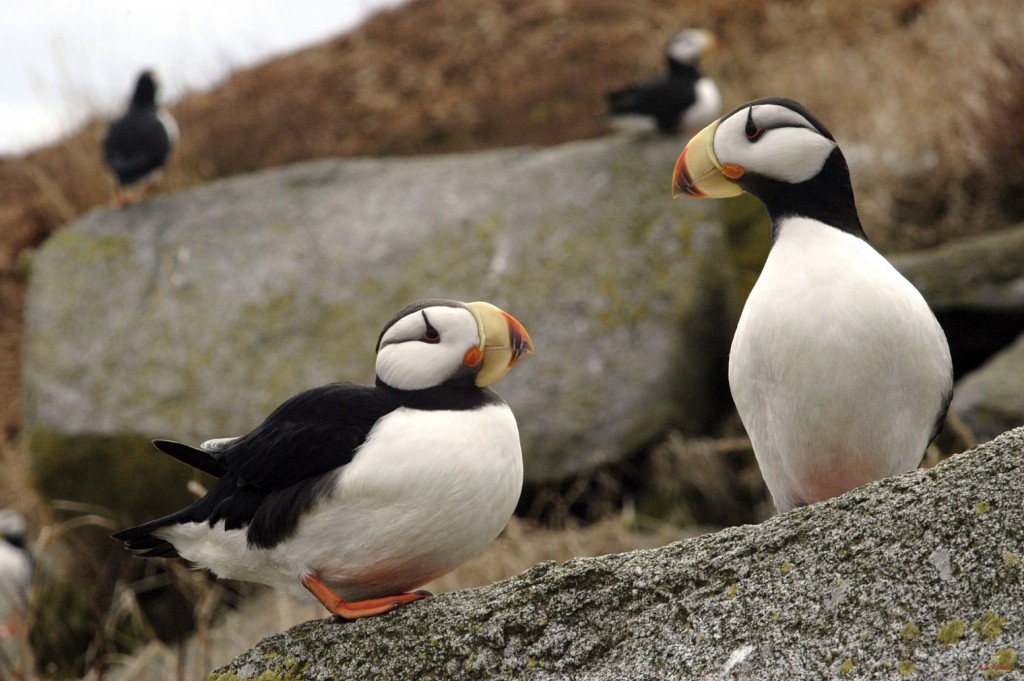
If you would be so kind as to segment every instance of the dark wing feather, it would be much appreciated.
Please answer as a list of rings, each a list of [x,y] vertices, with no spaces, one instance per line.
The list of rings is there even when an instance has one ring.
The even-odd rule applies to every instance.
[[[606,94],[609,110],[612,115],[635,114],[650,116],[656,120],[659,129],[663,132],[672,132],[678,129],[681,114],[696,101],[694,81],[688,78],[660,78],[643,82]]]
[[[155,440],[151,443],[159,450],[192,467],[218,478],[224,474],[225,470],[222,460],[222,453],[208,451],[178,442],[166,440]]]
[[[175,523],[206,522],[212,525],[224,520],[226,529],[248,528],[248,543],[259,548],[270,548],[293,534],[301,515],[329,491],[336,470],[350,461],[377,420],[400,405],[398,392],[392,390],[344,383],[336,383],[303,392],[284,402],[253,431],[216,452],[207,452],[176,443],[160,442],[159,448],[178,459],[219,476],[219,480],[202,499],[176,513],[115,534],[130,550],[139,551],[145,556],[172,556],[177,554],[167,542],[152,536],[153,531]]]

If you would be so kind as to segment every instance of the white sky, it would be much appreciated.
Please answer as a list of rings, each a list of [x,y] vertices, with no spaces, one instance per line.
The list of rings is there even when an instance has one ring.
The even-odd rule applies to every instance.
[[[276,54],[293,51],[345,32],[377,9],[399,5],[403,0],[127,0],[4,0],[0,21],[0,154],[18,153],[49,142],[80,125],[91,113],[111,116],[125,106],[140,70],[154,67],[161,79],[160,101],[170,104],[188,90],[203,90],[225,77],[230,70],[258,63]]]

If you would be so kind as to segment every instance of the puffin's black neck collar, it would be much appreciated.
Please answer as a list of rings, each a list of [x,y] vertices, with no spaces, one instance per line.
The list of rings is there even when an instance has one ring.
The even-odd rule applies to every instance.
[[[743,178],[742,185],[747,191],[761,199],[768,211],[772,222],[772,233],[771,238],[773,245],[778,236],[778,226],[781,220],[788,217],[804,217],[816,220],[859,238],[868,241],[858,216],[848,168],[841,151],[836,147],[818,174],[805,182],[794,184],[751,174]]]
[[[471,383],[467,384],[462,381],[445,383],[439,386],[418,390],[399,390],[386,384],[378,376],[376,383],[378,388],[385,391],[402,406],[414,409],[430,411],[437,410],[465,410],[478,408],[490,404],[502,403],[502,399],[490,388],[479,388]]]

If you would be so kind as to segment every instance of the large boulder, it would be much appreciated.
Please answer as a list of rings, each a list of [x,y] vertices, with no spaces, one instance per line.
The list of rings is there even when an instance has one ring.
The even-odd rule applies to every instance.
[[[958,374],[974,369],[994,354],[1011,344],[1024,330],[1024,224],[1007,229],[944,244],[938,247],[892,256],[893,263],[922,293],[933,309],[947,334]]]
[[[729,325],[725,320],[717,202],[671,202],[669,176],[681,144],[675,140],[616,137],[543,149],[519,149],[440,157],[319,161],[219,182],[121,210],[96,210],[53,236],[33,259],[27,307],[24,406],[31,444],[42,479],[60,480],[64,457],[90,437],[177,438],[192,441],[247,432],[281,401],[300,390],[335,380],[372,382],[375,340],[383,323],[406,302],[425,297],[490,300],[517,316],[531,332],[538,352],[497,387],[513,407],[521,427],[529,482],[559,481],[631,454],[672,426],[701,433],[721,415]],[[133,465],[127,475],[144,484]]]
[[[465,678],[600,679],[994,678],[1019,671],[1024,662],[1024,428],[933,467],[884,480],[754,526],[737,527],[652,550],[542,564],[521,575],[478,589],[443,594],[379,617],[345,623],[331,618],[312,621],[267,638],[209,677],[216,681],[265,678],[324,679],[460,679]]]
[[[980,441],[985,441],[1004,431],[1024,424],[1024,333],[1014,344],[994,356],[981,367],[963,377],[955,386],[953,399],[950,408]]]

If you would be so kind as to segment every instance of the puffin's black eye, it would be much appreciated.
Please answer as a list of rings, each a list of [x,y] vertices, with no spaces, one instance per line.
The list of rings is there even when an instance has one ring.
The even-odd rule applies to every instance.
[[[439,343],[441,338],[440,333],[430,323],[424,311],[422,315],[426,327],[423,335],[420,340],[423,342],[434,344]]]
[[[748,140],[752,142],[757,141],[766,130],[756,124],[753,119],[752,114],[753,106],[748,109],[748,116],[745,127],[745,134]]]

